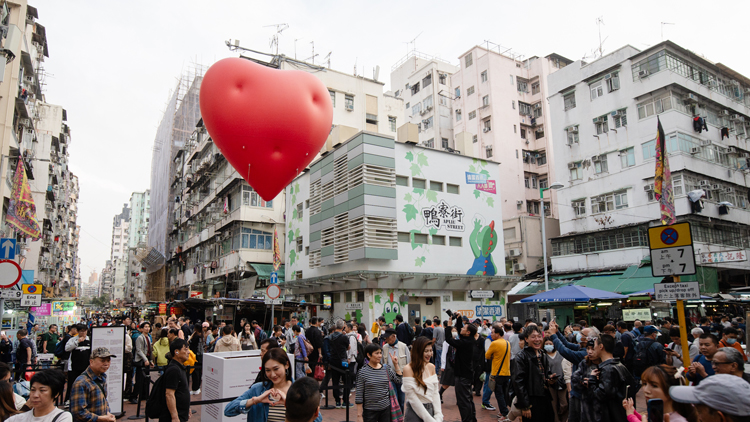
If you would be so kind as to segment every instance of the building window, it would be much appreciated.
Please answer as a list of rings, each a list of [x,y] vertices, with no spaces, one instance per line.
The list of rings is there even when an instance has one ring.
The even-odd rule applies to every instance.
[[[447,185],[446,183],[446,192],[448,193],[455,194],[459,194],[459,185],[456,185],[448,183]]]
[[[542,178],[544,179],[539,179],[539,188],[542,189],[547,189],[548,187],[548,179],[546,178]]]
[[[527,174],[525,174],[524,177],[524,184],[526,189],[530,189],[530,176]]]
[[[570,178],[572,181],[577,180],[581,180],[582,178],[582,163],[580,162],[576,162],[574,163],[570,163],[569,166],[570,174]]]
[[[273,243],[273,235],[269,232],[265,232],[243,227],[241,230],[241,248],[248,249],[256,249],[271,250]],[[297,246],[298,248],[302,238],[300,236]],[[299,253],[303,250],[299,249]]]
[[[469,120],[471,120],[475,118],[476,118],[476,111],[471,111],[469,114]]]
[[[467,89],[467,96],[470,96],[474,94],[475,90],[474,86],[472,86]]]
[[[462,246],[462,238],[460,237],[449,237],[449,246],[453,246],[460,247]],[[456,291],[453,292],[456,293]],[[460,292],[463,293],[465,292]]]
[[[411,243],[411,237],[410,233],[406,232],[398,232],[397,236],[398,242],[407,243]]]
[[[434,138],[432,138],[424,142],[424,146],[425,146],[429,148],[434,148]]]
[[[488,146],[486,149],[486,158],[492,158],[493,156],[493,150],[491,146]]]
[[[472,141],[473,143],[477,143],[478,141],[478,137],[477,135],[473,135],[472,137]]]
[[[427,87],[427,86],[431,85],[432,79],[432,74],[430,74],[423,78],[422,83],[423,87]]]
[[[432,107],[434,103],[433,101],[433,97],[434,96],[430,95],[429,96],[425,98],[423,102],[423,106],[426,112],[428,109],[428,107]]]
[[[526,139],[526,129],[522,127],[520,131],[521,137],[522,139]]]
[[[615,209],[618,209],[627,208],[628,206],[627,191],[623,192],[617,193],[614,194],[615,204]]]
[[[540,139],[544,137],[544,131],[543,127],[541,127],[535,131],[535,139]]]
[[[396,132],[396,117],[390,116],[388,117],[389,123],[389,127],[391,131],[392,132]]]
[[[460,109],[456,109],[456,121],[461,121],[462,117],[462,111]]]
[[[532,84],[532,94],[536,94],[540,92],[540,83],[538,82]]]
[[[600,79],[599,81],[595,82],[590,85],[591,97],[592,101],[602,96],[603,94],[603,89],[602,82]]]
[[[629,149],[621,150],[619,154],[621,159],[621,164],[622,168],[630,167],[635,165],[634,148],[627,148]]]
[[[541,103],[538,103],[533,105],[533,112],[534,118],[540,118],[542,115],[542,110]]]
[[[481,72],[480,76],[481,80],[483,83],[487,81],[487,72],[486,70],[482,72]]]
[[[417,101],[411,109],[412,111],[412,116],[414,116],[421,113],[422,109],[422,103]]]
[[[301,236],[296,238],[296,250],[298,253],[302,253],[303,251],[303,236],[302,238]]]
[[[516,79],[517,83],[517,91],[525,93],[529,93],[528,85],[528,81],[525,80],[517,77]]]
[[[423,120],[423,126],[425,130],[426,130],[433,127],[433,116],[431,116],[427,119]]]
[[[608,167],[607,156],[604,154],[597,156],[593,157],[592,159],[594,166],[595,174],[608,173]]]
[[[566,111],[570,109],[572,109],[576,107],[575,94],[575,92],[573,92],[563,96],[564,102],[564,110]]]
[[[672,176],[673,190],[673,192],[675,196],[684,194],[683,193],[683,181],[682,176],[681,174],[677,174]],[[744,202],[744,198],[740,197],[739,198]],[[743,209],[746,206],[742,206]]]
[[[353,95],[350,95],[346,94],[345,97],[345,108],[348,110],[354,110],[354,99]]]
[[[571,204],[574,211],[576,217],[582,217],[586,215],[586,212],[585,199],[574,201]]]
[[[461,92],[460,87],[456,87],[455,90],[455,97],[456,99],[460,98],[461,94]]]
[[[445,236],[443,235],[432,235],[432,244],[435,245],[445,245]]]
[[[602,134],[606,132],[608,132],[608,115],[604,115],[594,119],[594,122],[596,130],[597,135]]]
[[[545,165],[547,164],[546,153],[539,153],[537,159],[537,165],[540,166]]]
[[[443,190],[443,183],[438,181],[430,181],[430,190],[440,192],[444,191]]]
[[[519,107],[519,115],[526,116],[530,116],[533,114],[532,107],[530,104],[524,103],[519,101],[518,103]]]
[[[410,104],[408,101],[405,106],[406,109],[409,109],[410,108]]]
[[[610,92],[616,91],[620,88],[619,73],[620,72],[613,72],[605,76],[605,79],[607,87],[607,91]]]
[[[614,123],[615,124],[615,128],[619,128],[627,125],[627,122],[626,109],[621,109],[616,111],[612,114]]]
[[[516,107],[515,100],[512,100],[512,109],[514,109],[515,111]]]
[[[439,83],[445,86],[447,78],[447,74],[445,74],[439,73]]]
[[[404,186],[408,187],[408,178],[409,177],[405,176],[396,175],[396,185],[399,186]]]
[[[273,208],[273,201],[265,201],[249,186],[243,185],[242,190],[242,205],[247,206],[266,208]]]
[[[482,98],[482,105],[484,106],[488,106],[489,104],[489,95],[487,95]]]
[[[366,123],[369,124],[377,125],[378,122],[377,115],[373,114],[366,113]]]
[[[672,108],[671,96],[671,92],[662,95],[648,100],[638,104],[637,106],[638,114],[638,118],[641,119],[652,116],[655,114],[659,114]]]
[[[332,107],[335,107],[336,101],[335,91],[329,90],[329,92],[332,104]]]
[[[302,219],[304,212],[304,203],[300,203],[298,204],[297,205],[297,214],[298,218]]]
[[[422,233],[414,233],[414,243],[417,244],[428,244],[428,234]]]
[[[448,138],[441,138],[441,144],[443,149],[445,149],[449,148],[449,142]]]
[[[567,143],[568,145],[572,145],[574,143],[578,143],[579,141],[578,127],[577,128],[577,125],[566,128],[567,138]]]
[[[488,118],[483,121],[483,132],[487,132],[491,131],[491,120]]]
[[[420,90],[420,84],[418,81],[415,85],[411,86],[411,93],[412,95],[416,95]]]
[[[470,53],[466,55],[464,61],[465,59],[465,66],[466,68],[470,67],[473,63],[472,53]]]
[[[426,187],[426,179],[412,178],[412,187],[414,188],[421,189],[425,189]]]

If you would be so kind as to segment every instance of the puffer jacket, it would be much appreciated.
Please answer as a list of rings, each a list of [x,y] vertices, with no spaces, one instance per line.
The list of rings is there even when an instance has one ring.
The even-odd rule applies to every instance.
[[[217,340],[214,352],[240,351],[241,349],[240,343],[238,339],[231,335],[226,335]]]
[[[516,354],[513,360],[512,381],[517,400],[516,405],[517,409],[528,409],[530,405],[530,397],[546,397],[546,384],[545,380],[549,374],[549,366],[546,355],[541,350],[538,358],[533,348],[527,347]],[[544,373],[540,372],[539,363],[540,358]]]
[[[168,337],[161,337],[158,342],[154,343],[152,347],[153,351],[153,357],[157,366],[166,366],[169,362],[166,356],[170,351],[170,345]]]

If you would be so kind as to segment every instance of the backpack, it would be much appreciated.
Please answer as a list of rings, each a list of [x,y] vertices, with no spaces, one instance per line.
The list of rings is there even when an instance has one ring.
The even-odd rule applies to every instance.
[[[644,341],[643,343],[639,343],[635,348],[635,354],[633,358],[633,375],[639,378],[645,369],[646,369],[654,364],[654,362],[650,362],[649,350],[651,350],[654,345],[659,343],[655,341],[650,342]]]
[[[147,418],[158,420],[160,418],[162,409],[166,408],[166,389],[164,385],[164,376],[160,376],[155,381],[146,403],[145,410]]]
[[[623,399],[628,398],[632,398],[634,399],[641,386],[623,364],[618,363],[614,366],[618,373],[621,381],[621,387],[620,392]]]
[[[55,348],[54,352],[54,356],[61,360],[66,360],[70,357],[70,352],[65,352],[65,346],[71,337],[70,335],[66,334],[58,343]]]
[[[357,342],[357,354],[356,359],[357,367],[360,368],[364,366],[365,359],[365,355],[364,348],[361,342]]]
[[[324,363],[328,363],[330,361],[331,357],[331,344],[330,335],[326,336],[325,336],[323,340],[322,351],[323,357],[322,355],[322,360]]]

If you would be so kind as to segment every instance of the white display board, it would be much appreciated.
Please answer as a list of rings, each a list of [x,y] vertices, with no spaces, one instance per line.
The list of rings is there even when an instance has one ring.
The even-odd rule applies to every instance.
[[[682,282],[678,283],[658,283],[654,284],[656,300],[661,301],[692,300],[696,300],[700,299],[700,286],[698,282]]]
[[[248,390],[254,382],[260,370],[261,360],[259,350],[250,350],[246,351],[211,353],[203,354],[202,395],[202,400],[213,400],[223,398],[238,397]],[[201,421],[206,422],[210,421],[217,422],[236,422],[241,416],[244,421],[244,415],[232,418],[224,416],[224,409],[228,403],[203,405]],[[292,375],[294,377],[294,358],[293,354],[288,354]]]
[[[123,401],[124,379],[123,371],[125,336],[126,334],[125,327],[94,327],[89,334],[92,345],[92,351],[97,348],[102,347],[108,348],[110,352],[117,357],[112,358],[109,370],[107,372],[107,398],[111,414],[118,415],[123,412]]]

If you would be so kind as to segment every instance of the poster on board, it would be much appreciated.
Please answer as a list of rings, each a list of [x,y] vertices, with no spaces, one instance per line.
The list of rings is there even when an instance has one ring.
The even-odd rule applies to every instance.
[[[116,357],[111,358],[110,368],[107,372],[107,398],[111,413],[117,416],[123,413],[123,394],[124,386],[123,365],[124,361],[125,327],[93,327],[90,334],[93,350],[99,347],[107,347]]]

